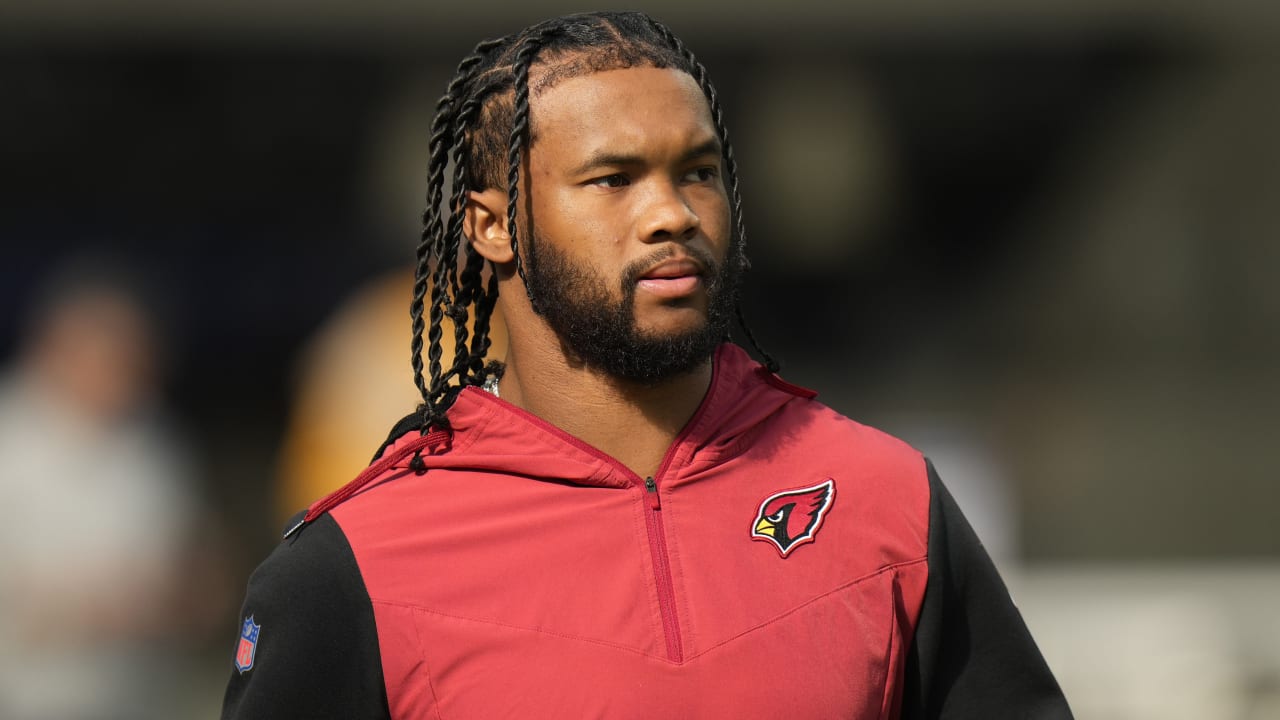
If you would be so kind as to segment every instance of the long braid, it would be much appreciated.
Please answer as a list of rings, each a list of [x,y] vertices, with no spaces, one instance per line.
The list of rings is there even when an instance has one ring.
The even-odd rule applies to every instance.
[[[471,375],[482,379],[486,373],[484,360],[491,344],[490,336],[490,321],[498,296],[498,278],[496,272],[491,272],[487,288],[479,294],[476,304],[476,331],[472,339],[472,345],[470,349],[470,365],[468,370]]]
[[[474,363],[475,341],[481,334],[488,335],[488,317],[482,318],[481,306],[485,289],[480,281],[484,265],[484,258],[468,242],[465,246],[465,263],[460,273],[462,280],[459,294],[455,297],[455,305],[451,316],[455,323],[455,357],[452,372],[455,376],[464,378],[473,373]],[[476,306],[475,328],[468,328],[467,317],[467,307]],[[473,344],[470,351],[466,353],[469,338]]]
[[[423,401],[420,406],[421,428],[424,433],[431,426],[445,422],[444,408],[439,402],[443,382],[440,371],[440,358],[443,353],[440,328],[445,302],[444,291],[455,274],[456,252],[452,261],[447,250],[448,242],[440,217],[444,174],[451,154],[457,157],[460,153],[466,118],[462,112],[466,104],[461,102],[465,89],[488,54],[503,41],[485,40],[476,45],[472,53],[459,63],[455,77],[437,105],[437,113],[432,125],[429,149],[427,206],[423,215],[424,227],[416,253],[414,292],[410,310],[412,323],[411,360],[415,382]],[[423,345],[425,298],[429,286],[431,291],[430,322],[427,351],[431,381],[429,387],[424,376]],[[450,200],[450,225],[454,225],[456,203]],[[437,260],[433,272],[432,259]]]
[[[507,181],[508,197],[507,222],[511,245],[515,257],[516,271],[524,284],[530,301],[536,311],[537,305],[528,284],[522,259],[519,252],[518,227],[518,208],[521,155],[526,147],[529,133],[528,75],[529,69],[549,31],[525,38],[515,55],[511,71],[514,86],[513,115],[508,147],[508,166]]]
[[[446,394],[446,384],[455,377],[460,379],[458,387],[483,381],[483,360],[474,356],[475,349],[468,352],[468,339],[472,332],[468,308],[476,304],[474,331],[483,348],[488,349],[489,320],[496,297],[496,285],[492,290],[493,297],[484,302],[479,302],[486,293],[481,281],[485,261],[472,244],[464,242],[463,224],[468,194],[473,187],[466,153],[465,132],[482,109],[484,97],[502,84],[491,78],[488,83],[474,89],[458,112],[458,132],[451,152],[454,165],[450,202],[451,214],[444,238],[443,252],[449,263],[448,275],[453,301],[444,311],[454,324],[454,361],[449,371],[438,377],[433,386],[433,394],[446,397],[444,405],[452,404]],[[459,271],[458,258],[464,252],[467,259]]]
[[[431,156],[428,172],[428,204],[423,216],[424,228],[416,252],[414,292],[410,310],[412,325],[411,357],[415,384],[424,400],[428,399],[428,391],[424,380],[422,355],[424,324],[423,319],[425,294],[429,283],[430,261],[440,230],[439,207],[442,191],[440,187],[445,161],[438,158],[444,149],[444,139],[451,122],[450,106],[452,102],[451,96],[447,95],[439,102],[437,115],[433,125],[429,148]]]
[[[449,199],[450,217],[442,238],[437,281],[438,286],[448,285],[452,302],[440,310],[441,316],[448,315],[454,325],[455,361],[448,374],[441,374],[439,368],[433,369],[431,393],[437,399],[443,394],[448,382],[457,372],[457,357],[466,346],[468,329],[465,297],[469,294],[466,284],[459,277],[458,260],[463,234],[462,227],[469,184],[467,165],[465,161],[465,129],[468,125],[481,104],[470,97],[458,110],[456,125],[458,129],[451,152],[454,165],[451,195]]]
[[[657,20],[650,18],[651,25],[673,49],[677,51],[692,69],[694,78],[706,97],[714,125],[721,141],[726,173],[728,179],[732,219],[738,238],[737,248],[738,258],[743,270],[749,269],[749,261],[745,252],[746,236],[736,162],[717,93],[706,69],[689,48],[666,26]],[[747,323],[739,301],[735,305],[735,315],[750,344],[763,359],[767,368],[775,373],[781,369],[778,361],[759,344]]]

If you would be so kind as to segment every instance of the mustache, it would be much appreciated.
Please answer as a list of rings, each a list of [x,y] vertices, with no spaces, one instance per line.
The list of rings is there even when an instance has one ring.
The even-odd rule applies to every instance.
[[[675,247],[668,245],[625,266],[621,274],[621,284],[624,297],[634,293],[635,285],[646,271],[661,262],[677,254]],[[695,260],[702,268],[704,280],[710,283],[716,282],[720,276],[720,268],[709,252],[702,248],[694,246],[684,246],[684,253]]]

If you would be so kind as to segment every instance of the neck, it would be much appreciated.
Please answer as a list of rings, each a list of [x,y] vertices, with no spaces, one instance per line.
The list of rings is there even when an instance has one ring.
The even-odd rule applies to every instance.
[[[501,397],[545,420],[616,459],[640,477],[652,476],[656,473],[668,449],[695,412],[709,388],[712,376],[712,363],[709,359],[691,371],[667,379],[655,385],[641,385],[616,378],[567,360],[560,348],[531,349],[521,353],[513,345],[509,351],[501,384]]]

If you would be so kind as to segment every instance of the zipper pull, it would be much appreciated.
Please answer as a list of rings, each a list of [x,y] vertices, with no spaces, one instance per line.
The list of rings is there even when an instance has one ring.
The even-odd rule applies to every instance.
[[[653,477],[646,477],[645,480],[646,495],[649,500],[650,509],[656,510],[660,510],[660,500],[658,495],[656,482]]]

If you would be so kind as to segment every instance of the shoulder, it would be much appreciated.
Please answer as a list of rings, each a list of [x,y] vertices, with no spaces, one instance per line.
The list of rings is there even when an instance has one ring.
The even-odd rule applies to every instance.
[[[905,441],[886,432],[848,417],[813,398],[797,398],[781,411],[777,419],[778,427],[794,437],[804,452],[829,457],[844,467],[857,470],[857,474],[865,478],[891,479],[898,483],[908,483],[916,492],[928,493],[928,473],[926,459],[920,451]]]
[[[331,517],[325,515],[308,524],[300,526],[277,544],[271,553],[253,573],[249,581],[250,592],[259,587],[272,592],[288,590],[285,595],[299,596],[306,591],[314,590],[326,594],[354,591],[353,583],[332,584],[335,579],[358,581],[360,572],[346,537],[341,528]],[[303,513],[298,513],[285,526],[291,528],[300,523]]]
[[[359,568],[343,532],[331,517],[323,515],[283,540],[251,576],[242,611],[241,630],[224,705],[223,718],[294,717],[376,717],[385,704],[378,639],[373,610]]]
[[[832,432],[839,433],[848,441],[856,443],[860,449],[875,451],[898,460],[908,460],[913,463],[919,463],[919,472],[924,473],[923,457],[920,451],[904,440],[883,430],[849,417],[827,406],[815,399],[809,402],[810,409],[820,421],[829,426]]]
[[[249,668],[241,669],[242,674],[257,673],[275,674],[279,669],[273,665],[284,664],[328,642],[326,634],[312,631],[357,615],[370,603],[358,565],[344,534],[332,517],[325,515],[302,527],[281,541],[250,576],[243,609],[243,619],[252,618],[255,624],[262,628],[255,657]]]
[[[927,584],[916,617],[911,647],[906,660],[902,718],[981,718],[1013,716],[1049,720],[1070,720],[1072,714],[1060,689],[988,554],[931,465],[927,471],[931,494]]]
[[[843,415],[817,399],[817,392],[790,382],[749,359],[743,350],[731,344],[724,344],[717,356],[717,383],[706,422],[715,425],[708,433],[731,451],[764,449],[770,455],[781,454],[796,460],[833,463],[845,468],[859,468],[859,475],[888,473],[899,479],[911,478],[917,487],[927,489],[927,478],[924,460],[920,452],[896,437]]]

